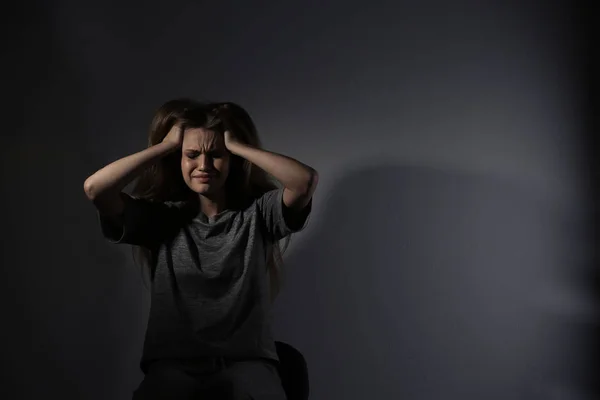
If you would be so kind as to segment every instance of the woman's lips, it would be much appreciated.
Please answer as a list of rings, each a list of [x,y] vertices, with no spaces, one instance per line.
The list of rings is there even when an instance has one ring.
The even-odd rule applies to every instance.
[[[214,175],[204,174],[202,175],[200,175],[192,176],[192,179],[195,179],[200,181],[201,182],[207,182],[211,180],[213,176]]]

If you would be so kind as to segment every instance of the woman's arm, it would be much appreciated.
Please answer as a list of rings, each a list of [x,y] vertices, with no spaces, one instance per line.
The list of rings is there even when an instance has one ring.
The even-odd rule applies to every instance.
[[[96,207],[102,214],[109,215],[118,215],[123,211],[124,205],[121,195],[121,191],[138,175],[145,169],[163,157],[172,152],[177,150],[181,145],[183,133],[180,127],[176,125],[169,133],[161,143],[120,159],[102,168],[86,179],[84,183],[84,190],[88,199],[92,201]]]
[[[227,131],[225,134],[225,143],[228,150],[232,153],[245,159],[259,167],[279,181],[284,186],[283,201],[286,207],[293,209],[300,210],[307,206],[311,199],[318,183],[318,174],[316,170],[292,158],[254,147],[248,145],[240,142],[236,139]]]

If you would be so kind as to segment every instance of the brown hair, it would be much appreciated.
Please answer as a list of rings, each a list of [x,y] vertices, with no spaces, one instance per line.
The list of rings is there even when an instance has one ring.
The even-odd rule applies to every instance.
[[[227,129],[240,141],[255,147],[261,146],[256,127],[249,114],[240,106],[234,103],[200,103],[190,99],[185,98],[167,101],[155,112],[149,131],[148,148],[162,141],[174,124],[179,123],[186,127],[202,128],[212,130],[222,135]],[[135,184],[132,195],[153,201],[197,201],[197,195],[188,188],[181,173],[181,151],[166,156],[142,173]],[[271,179],[266,172],[244,159],[230,154],[230,170],[225,186],[228,209],[242,210],[267,192],[278,188],[277,184]],[[283,241],[283,246],[277,241],[267,240],[267,268],[270,276],[271,298],[274,299],[280,290],[282,281],[281,272],[284,251],[289,246],[290,236]],[[141,247],[134,247],[134,258],[150,271],[155,261],[151,251]]]

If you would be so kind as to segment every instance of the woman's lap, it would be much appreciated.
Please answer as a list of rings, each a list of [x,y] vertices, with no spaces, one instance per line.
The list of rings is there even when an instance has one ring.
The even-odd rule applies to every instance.
[[[225,400],[285,400],[286,397],[275,365],[267,361],[259,360],[233,362],[225,368],[211,373],[198,374],[196,370],[188,366],[162,363],[151,366],[144,379],[134,393],[133,400],[156,400],[163,399],[210,400],[214,399]]]

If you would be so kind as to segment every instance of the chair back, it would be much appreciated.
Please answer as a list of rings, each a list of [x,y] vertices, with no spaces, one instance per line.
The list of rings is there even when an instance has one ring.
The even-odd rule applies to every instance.
[[[276,341],[276,350],[280,361],[278,370],[284,390],[287,396],[288,400],[307,400],[309,397],[309,381],[307,364],[303,355],[296,349],[292,346],[284,342]]]

